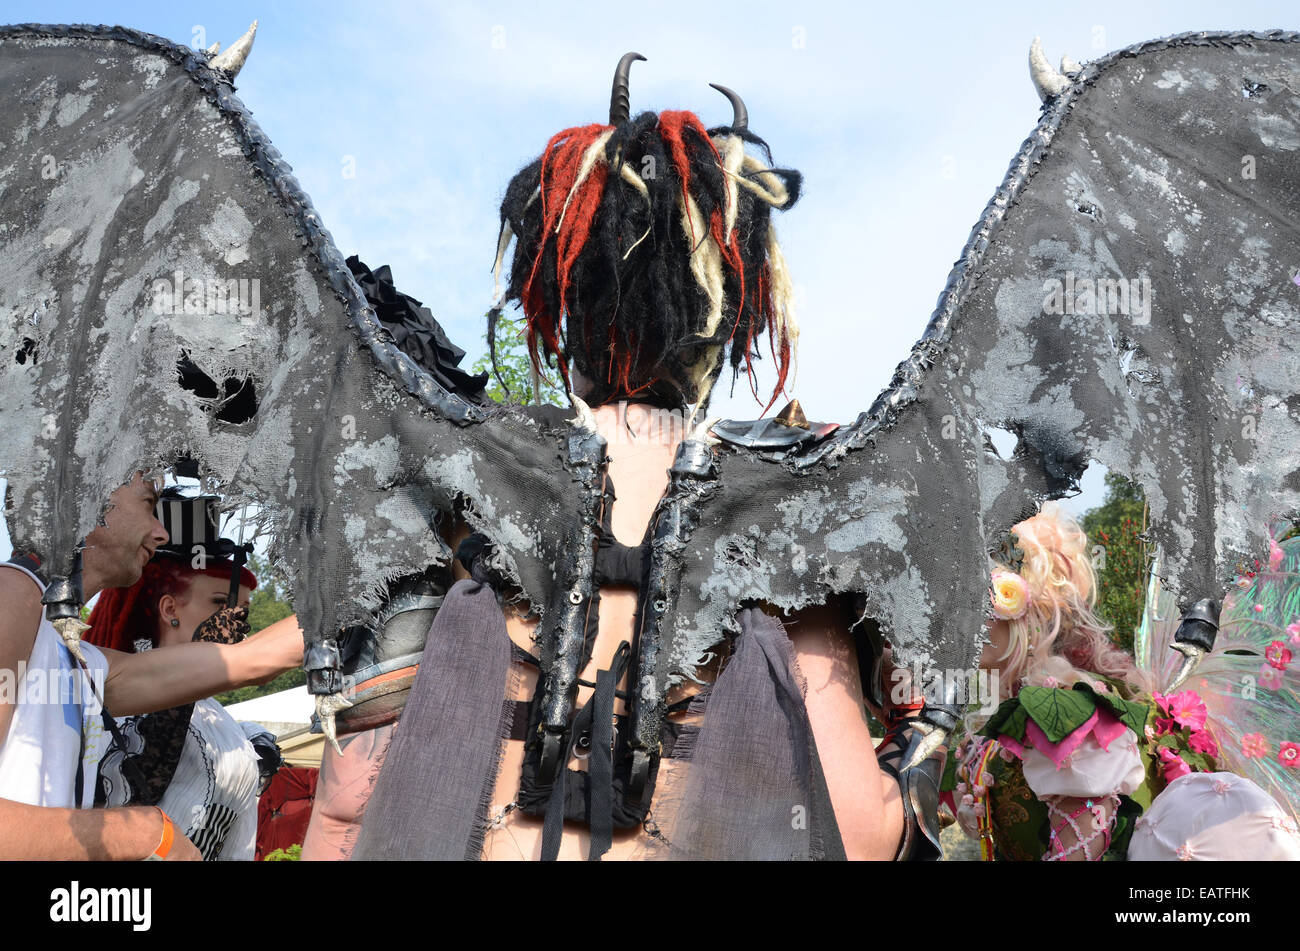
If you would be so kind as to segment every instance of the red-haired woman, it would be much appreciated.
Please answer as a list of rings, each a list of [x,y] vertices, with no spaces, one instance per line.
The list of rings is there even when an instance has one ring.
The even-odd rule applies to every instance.
[[[209,860],[252,860],[254,853],[262,758],[238,723],[214,700],[210,698],[152,714],[117,720],[125,750],[116,739],[101,763],[96,805],[158,805]],[[205,518],[176,519],[168,527],[173,543],[161,548],[133,587],[103,591],[92,612],[87,640],[95,645],[132,653],[194,641],[234,644],[248,635],[248,602],[258,580],[246,569],[223,557],[233,545],[223,539],[190,537],[194,523],[206,524],[210,499],[172,499],[159,503],[164,510],[169,501],[191,505]],[[237,605],[227,607],[234,571],[238,572]],[[195,550],[201,551],[200,568],[191,566]],[[272,626],[297,626],[292,616]]]

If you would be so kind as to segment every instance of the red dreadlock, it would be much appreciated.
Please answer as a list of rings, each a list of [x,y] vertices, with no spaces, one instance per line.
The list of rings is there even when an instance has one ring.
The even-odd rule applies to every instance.
[[[110,588],[101,592],[89,617],[90,630],[85,633],[84,639],[94,645],[125,652],[133,652],[135,639],[148,638],[156,644],[159,624],[158,601],[167,594],[179,599],[184,599],[196,575],[204,574],[229,580],[233,566],[230,561],[214,561],[201,570],[192,568],[184,561],[164,556],[150,561],[145,567],[140,579],[129,588]],[[256,589],[258,582],[252,572],[240,567],[240,586]]]
[[[581,170],[582,159],[588,149],[609,127],[597,123],[564,130],[551,138],[543,154],[540,191],[543,233],[531,271],[523,289],[524,307],[529,334],[529,351],[535,365],[540,366],[536,345],[538,334],[553,353],[564,353],[557,338],[563,313],[551,314],[547,306],[537,277],[549,243],[556,242],[560,311],[566,308],[571,269],[585,244],[604,190],[607,168],[599,163],[592,169],[570,201],[569,196]],[[562,359],[559,365],[566,387],[570,386],[567,367]],[[557,235],[561,214],[565,221]]]

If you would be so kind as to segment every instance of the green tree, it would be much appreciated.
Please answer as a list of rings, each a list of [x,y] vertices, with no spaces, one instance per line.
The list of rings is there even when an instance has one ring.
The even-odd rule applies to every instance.
[[[534,401],[531,364],[526,342],[526,320],[522,317],[511,318],[503,314],[496,320],[496,346],[497,370],[494,374],[490,355],[486,353],[474,363],[471,373],[489,372],[487,394],[497,402],[525,405]],[[544,374],[540,379],[541,402],[559,406],[568,405],[561,389],[549,382]]]
[[[1098,615],[1113,626],[1112,638],[1117,645],[1132,652],[1135,628],[1140,622],[1144,605],[1146,578],[1148,566],[1144,534],[1146,527],[1147,508],[1140,485],[1116,473],[1107,473],[1105,477],[1106,494],[1102,504],[1088,511],[1082,519],[1082,526],[1093,543],[1094,561],[1098,579]]]
[[[287,580],[281,571],[270,562],[254,553],[249,556],[248,569],[258,578],[258,587],[250,597],[249,622],[251,632],[255,634],[271,624],[295,613],[289,600],[290,590]],[[305,684],[305,674],[300,668],[284,672],[266,684],[246,686],[217,695],[215,699],[224,706],[293,688]]]
[[[249,622],[251,632],[255,633],[276,622],[294,613],[290,602],[288,582],[282,572],[265,559],[254,553],[249,555],[248,568],[258,579],[258,587],[250,597]]]

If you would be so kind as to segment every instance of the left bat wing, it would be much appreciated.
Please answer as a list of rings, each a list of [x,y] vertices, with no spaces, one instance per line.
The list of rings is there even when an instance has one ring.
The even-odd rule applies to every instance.
[[[1300,37],[1290,33],[1197,33],[1150,42],[1108,55],[1053,83],[1043,114],[974,230],[924,335],[871,408],[831,438],[793,453],[723,452],[717,484],[692,502],[694,529],[682,562],[678,608],[663,622],[673,647],[663,652],[657,673],[664,684],[687,674],[739,602],[764,601],[789,609],[856,592],[900,652],[932,671],[973,668],[987,612],[987,560],[991,540],[1048,499],[1070,492],[1091,459],[1141,482],[1151,508],[1151,538],[1164,552],[1165,583],[1182,604],[1220,596],[1248,552],[1262,550],[1271,517],[1300,508],[1300,318],[1295,281],[1300,234],[1300,111],[1292,91],[1300,87]],[[996,428],[1015,436],[1015,449],[1002,459],[989,437]]]

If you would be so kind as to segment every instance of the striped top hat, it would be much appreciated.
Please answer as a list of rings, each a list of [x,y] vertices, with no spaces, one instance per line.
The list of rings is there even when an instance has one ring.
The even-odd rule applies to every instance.
[[[219,497],[212,495],[184,496],[174,487],[169,487],[162,492],[155,512],[169,535],[168,544],[158,547],[156,554],[191,559],[200,554],[209,559],[230,559],[237,546],[232,540],[219,537],[218,510]]]

